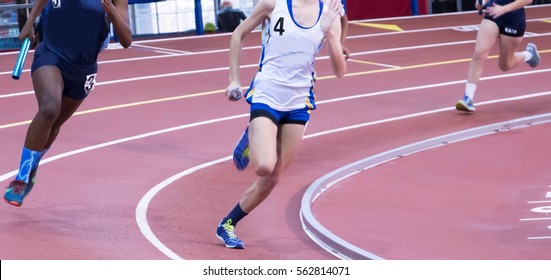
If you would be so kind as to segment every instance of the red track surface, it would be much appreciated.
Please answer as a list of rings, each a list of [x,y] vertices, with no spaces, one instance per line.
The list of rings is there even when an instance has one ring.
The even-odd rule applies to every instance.
[[[227,158],[246,124],[248,108],[245,102],[229,103],[222,93],[227,81],[227,35],[136,42],[130,50],[107,50],[101,56],[99,84],[74,117],[65,126],[39,171],[36,187],[20,209],[3,204],[0,208],[0,259],[165,259],[172,256],[190,259],[332,259],[336,258],[317,246],[304,232],[299,219],[300,201],[305,190],[314,180],[335,169],[368,156],[414,142],[473,127],[551,112],[551,93],[530,97],[526,95],[550,91],[551,52],[551,6],[528,9],[528,31],[535,33],[524,40],[536,43],[541,51],[542,62],[536,70],[523,65],[508,74],[499,71],[495,58],[488,61],[477,95],[478,111],[471,115],[460,114],[451,108],[462,95],[468,62],[473,48],[475,32],[456,31],[450,27],[479,25],[480,19],[475,13],[416,18],[379,20],[373,22],[399,25],[404,33],[351,24],[347,45],[353,52],[348,75],[340,80],[333,77],[327,59],[318,60],[317,96],[319,105],[306,132],[309,136],[295,162],[269,199],[239,224],[238,233],[247,245],[246,250],[230,250],[221,245],[213,233],[219,220],[231,208],[254,179],[251,171],[237,172]],[[548,142],[550,125],[542,125],[503,136],[498,135],[417,154],[396,164],[388,164],[351,180],[320,198],[315,207],[319,220],[343,237],[387,259],[456,259],[549,258],[550,239],[527,241],[525,237],[550,235],[545,222],[516,224],[511,230],[501,227],[506,219],[529,218],[527,200],[544,200],[551,184]],[[0,134],[1,144],[0,179],[4,185],[14,176],[28,122],[36,111],[29,72],[24,72],[20,81],[12,81],[10,75],[17,53],[2,53],[0,57]],[[147,209],[147,222],[157,239],[172,252],[164,254],[143,236],[136,222],[136,209],[148,191],[175,174],[217,160],[221,162],[184,175],[153,195]],[[242,63],[243,85],[248,85],[255,71],[259,53],[259,33],[246,39]],[[455,229],[459,222],[472,225],[470,229],[437,232],[435,228]],[[358,189],[362,184],[380,188],[374,195]],[[497,103],[491,101],[521,96],[526,99]],[[418,210],[428,201],[439,201],[433,208]],[[451,205],[456,206],[452,216],[440,211]],[[342,128],[371,122],[375,123],[358,128]],[[484,223],[475,224],[477,215],[482,216]],[[387,201],[403,209],[388,208]],[[362,208],[344,209],[359,203]],[[516,177],[510,170],[523,170]],[[342,130],[316,136],[319,132]],[[443,186],[456,191],[441,191]],[[506,247],[495,246],[506,241]]]

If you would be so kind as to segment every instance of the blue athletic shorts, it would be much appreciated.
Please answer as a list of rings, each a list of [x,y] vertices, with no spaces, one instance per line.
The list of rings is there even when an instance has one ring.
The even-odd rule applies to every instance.
[[[523,37],[526,29],[526,19],[525,14],[523,8],[515,11],[504,14],[495,19],[490,16],[486,14],[485,18],[496,23],[500,30],[500,34],[512,37]]]
[[[310,118],[310,114],[311,110],[307,108],[300,109],[289,111],[278,111],[273,109],[267,105],[260,103],[254,103],[251,105],[250,116],[250,120],[259,117],[266,117],[270,119],[273,123],[277,125],[286,124],[299,124],[304,125],[308,122]]]
[[[98,69],[97,63],[89,65],[81,65],[72,63],[61,57],[47,48],[42,43],[36,48],[31,69],[31,73],[32,73],[42,66],[50,65],[58,67],[60,69],[64,83],[63,95],[78,100],[83,100],[95,86],[96,82],[97,69]]]

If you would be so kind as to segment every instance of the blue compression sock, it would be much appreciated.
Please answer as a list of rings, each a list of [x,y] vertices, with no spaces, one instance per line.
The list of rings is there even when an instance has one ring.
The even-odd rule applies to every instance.
[[[33,168],[33,169],[37,169],[41,160],[42,159],[49,149],[50,148],[42,150],[38,159],[36,162],[34,167]]]
[[[41,157],[42,157],[46,150],[42,152],[35,151],[28,149],[25,146],[22,151],[21,161],[20,164],[19,171],[15,179],[16,180],[24,181],[25,183],[29,183],[30,178],[29,177],[32,170],[37,167]]]
[[[43,150],[42,151],[38,160],[35,167],[36,168],[38,167],[39,163],[45,154],[48,152],[49,148],[47,148]]]

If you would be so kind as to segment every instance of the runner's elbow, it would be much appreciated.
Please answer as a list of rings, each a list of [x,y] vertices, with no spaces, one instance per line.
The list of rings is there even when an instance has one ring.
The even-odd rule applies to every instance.
[[[121,42],[121,46],[124,48],[129,48],[131,46],[132,42],[133,41],[130,41],[126,42]]]
[[[334,73],[337,78],[343,78],[347,71],[346,66],[342,66],[344,67],[339,67],[334,70]]]

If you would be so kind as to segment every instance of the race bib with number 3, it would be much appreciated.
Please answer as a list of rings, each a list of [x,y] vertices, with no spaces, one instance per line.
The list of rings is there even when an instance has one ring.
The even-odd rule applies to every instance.
[[[95,74],[88,75],[86,78],[86,80],[84,86],[84,90],[86,94],[86,95],[94,88],[96,83],[96,79],[97,73],[93,73]]]

